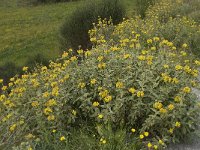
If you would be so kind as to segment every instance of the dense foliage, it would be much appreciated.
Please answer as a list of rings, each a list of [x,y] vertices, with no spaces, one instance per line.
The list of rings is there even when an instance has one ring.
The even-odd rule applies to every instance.
[[[137,13],[143,18],[145,18],[146,14],[146,12],[149,7],[150,6],[154,5],[155,1],[156,0],[136,0],[137,9]]]
[[[44,66],[37,67],[34,72],[30,73],[27,67],[23,68],[24,74],[21,78],[15,77],[10,79],[8,86],[2,85],[3,94],[0,97],[0,111],[1,115],[0,120],[0,149],[43,149],[97,149],[109,150],[113,149],[117,150],[144,149],[162,149],[172,142],[178,142],[191,133],[195,131],[199,123],[200,104],[197,100],[197,96],[192,92],[193,88],[199,88],[198,69],[200,65],[200,61],[189,55],[192,46],[188,39],[182,39],[178,34],[166,40],[167,33],[161,32],[164,25],[169,31],[171,22],[182,22],[186,29],[200,30],[194,21],[184,17],[176,18],[167,17],[169,10],[174,5],[180,6],[184,3],[181,0],[173,1],[173,5],[171,0],[164,0],[147,11],[147,20],[143,20],[138,17],[132,19],[128,19],[117,25],[113,25],[112,20],[98,18],[98,23],[94,24],[93,29],[89,30],[90,40],[94,46],[91,51],[77,50],[77,56],[73,55],[74,50],[70,49],[63,53],[62,57],[50,63],[48,67]]]
[[[19,0],[17,1],[19,6],[20,4],[21,6],[26,5],[33,5],[48,4],[55,3],[66,2],[79,1],[77,0]]]

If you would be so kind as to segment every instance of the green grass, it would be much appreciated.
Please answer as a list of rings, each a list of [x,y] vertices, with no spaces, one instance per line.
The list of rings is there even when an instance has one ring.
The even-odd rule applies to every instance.
[[[63,3],[37,6],[35,7],[26,6],[22,7],[17,6],[17,0],[1,0],[0,3],[0,42],[0,66],[4,64],[9,61],[14,62],[17,66],[21,66],[25,65],[28,60],[32,57],[36,56],[38,54],[44,55],[47,60],[57,58],[61,51],[59,47],[60,47],[58,38],[59,34],[59,29],[64,20],[82,1]],[[134,5],[133,0],[124,0],[125,5],[127,6],[128,14],[134,13]]]
[[[23,66],[28,59],[38,54],[42,54],[48,59],[52,59],[58,56],[60,51],[59,48],[59,43],[58,39],[59,31],[60,26],[65,18],[74,10],[79,3],[75,2],[63,3],[58,4],[46,5],[34,7],[15,7],[15,3],[10,3],[7,0],[7,4],[3,6],[3,0],[0,4],[1,5],[0,9],[0,42],[0,65],[3,65],[5,62],[10,61],[15,62],[19,66]]]

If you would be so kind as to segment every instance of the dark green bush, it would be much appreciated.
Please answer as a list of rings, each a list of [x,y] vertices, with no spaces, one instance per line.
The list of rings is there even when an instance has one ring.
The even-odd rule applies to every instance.
[[[37,3],[53,3],[64,2],[77,1],[75,0],[34,0],[36,4]]]
[[[22,73],[22,68],[18,66],[14,65],[16,64],[12,62],[8,62],[4,64],[5,65],[0,66],[0,79],[4,79],[4,84],[7,84],[8,83],[10,78],[15,76],[16,75],[20,75],[18,76],[22,75],[23,71]],[[33,70],[36,66],[36,65],[40,64],[38,65],[43,65],[47,66],[49,62],[43,55],[39,54],[38,54],[34,56],[29,58],[25,65],[29,67],[29,70]]]
[[[137,12],[143,19],[145,16],[146,10],[147,10],[149,6],[154,4],[155,0],[136,0],[136,6],[137,4],[136,10],[137,8]]]
[[[98,18],[98,17],[105,18],[112,18],[114,24],[118,24],[119,22],[123,20],[123,18],[125,15],[125,9],[123,5],[120,1],[121,0],[88,0],[74,11],[71,16],[67,17],[64,24],[62,25],[61,30],[61,35],[60,42],[61,40],[62,49],[70,48],[77,49],[80,44],[83,49],[91,48],[91,44],[89,38],[88,31],[93,27],[92,23],[97,22]]]
[[[16,75],[16,74],[20,74],[22,73],[20,68],[15,65],[16,64],[12,62],[8,62],[6,63],[2,66],[0,66],[0,78],[3,79],[4,79],[5,84],[7,84],[10,78]]]
[[[21,6],[28,5],[35,5],[44,4],[53,3],[66,2],[79,1],[77,0],[18,0],[17,3],[17,4]]]
[[[38,54],[34,56],[29,58],[27,62],[26,61],[26,66],[27,66],[32,69],[38,64],[41,65],[47,66],[49,63],[48,59],[43,56],[44,55]]]

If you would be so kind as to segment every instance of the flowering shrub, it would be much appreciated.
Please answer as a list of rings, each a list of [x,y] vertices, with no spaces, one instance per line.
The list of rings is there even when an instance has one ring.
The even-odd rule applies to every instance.
[[[150,33],[152,28],[148,30],[142,30],[149,28],[144,25],[145,21],[136,18],[137,24],[132,23],[133,19],[127,20],[117,26],[113,26],[112,21],[99,19],[99,23],[95,25],[94,29],[90,30],[90,40],[96,45],[91,51],[77,50],[77,57],[70,54],[74,51],[70,49],[61,56],[56,62],[51,62],[48,67],[44,66],[37,67],[33,73],[28,73],[28,67],[23,67],[24,75],[20,78],[11,78],[8,86],[2,85],[3,94],[0,97],[0,127],[1,131],[0,136],[0,149],[33,149],[76,149],[77,145],[84,149],[121,149],[125,150],[132,149],[161,149],[166,147],[169,142],[177,142],[196,129],[198,121],[200,106],[197,100],[197,96],[192,92],[192,88],[198,88],[198,68],[200,64],[200,60],[194,60],[192,56],[187,55],[189,47],[185,42],[178,46],[172,42],[161,37],[145,33]],[[159,24],[159,21],[154,21]]]
[[[140,40],[141,39],[144,47],[147,40],[151,41],[153,37],[161,37],[171,42],[167,43],[170,45],[172,44],[176,47],[182,48],[182,44],[185,43],[188,45],[187,51],[190,52],[192,51],[196,56],[199,56],[199,46],[200,28],[199,24],[186,16],[178,15],[179,13],[175,13],[174,17],[171,13],[174,9],[179,7],[185,3],[181,0],[173,1],[169,0],[165,1],[166,0],[158,2],[147,11],[147,15],[145,20],[143,20],[139,17],[132,18],[123,22],[115,27],[112,23],[108,22],[109,26],[104,24],[105,20],[99,23],[99,25],[95,26],[93,30],[90,30],[91,41],[97,44],[104,41],[105,42],[103,38],[105,38],[106,42],[110,44],[119,44],[123,45],[124,43],[129,42],[128,40],[133,36],[133,32],[136,32],[135,37],[140,36]],[[134,46],[131,43],[130,47]],[[139,44],[136,45],[139,46]]]

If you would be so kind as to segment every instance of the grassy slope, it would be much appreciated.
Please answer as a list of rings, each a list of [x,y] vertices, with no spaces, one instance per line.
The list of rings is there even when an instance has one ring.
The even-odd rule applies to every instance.
[[[59,49],[59,44],[58,37],[59,33],[59,28],[62,23],[64,18],[68,16],[76,7],[76,6],[82,2],[73,2],[56,4],[39,6],[35,7],[17,7],[16,0],[1,0],[0,3],[0,65],[3,65],[6,61],[11,61],[15,63],[19,66],[23,66],[30,57],[34,57],[35,55],[40,54],[44,55],[46,58],[51,59],[56,58],[59,54],[60,50]],[[134,0],[123,0],[127,9],[130,15],[132,14],[134,9]]]
[[[59,27],[63,21],[66,16],[70,14],[79,3],[72,3],[74,2],[67,3],[63,3],[52,5],[39,6],[35,7],[30,7],[18,8],[10,4],[12,3],[7,2],[7,5],[2,6],[0,1],[0,43],[0,66],[7,61],[14,61],[17,65],[21,66],[27,61],[28,57],[31,57],[39,53],[45,55],[48,59],[55,58],[59,53],[59,48],[58,35]]]

